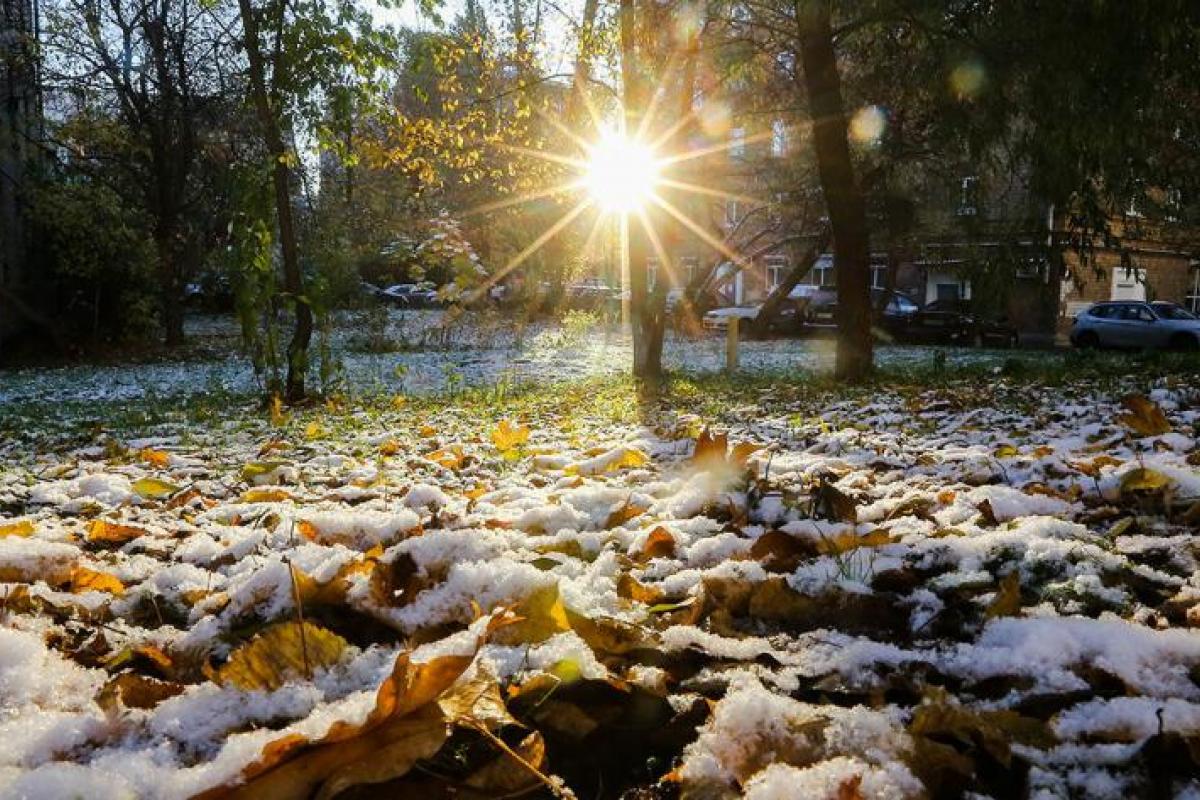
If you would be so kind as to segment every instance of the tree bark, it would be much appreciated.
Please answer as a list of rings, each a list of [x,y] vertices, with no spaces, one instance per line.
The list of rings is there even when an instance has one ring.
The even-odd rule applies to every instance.
[[[284,138],[277,108],[273,106],[267,86],[266,71],[258,29],[258,22],[249,0],[238,0],[245,36],[244,47],[247,54],[252,98],[272,164],[272,178],[286,294],[294,309],[295,323],[287,351],[288,362],[284,396],[289,403],[304,400],[309,346],[313,330],[313,315],[305,295],[303,276],[300,268],[297,237],[292,204],[289,160],[290,154]],[[272,81],[279,81],[279,75],[272,75]]]
[[[830,19],[830,0],[811,0],[806,3],[797,2],[795,7],[800,33],[801,57],[813,129],[813,139],[820,181],[828,210],[832,232],[838,303],[838,338],[835,377],[845,380],[860,380],[872,370],[873,362],[869,284],[869,243],[863,194],[856,180],[849,147],[847,124]]]
[[[630,292],[630,315],[633,349],[632,373],[635,377],[653,381],[661,376],[661,357],[656,361],[653,357],[655,351],[652,333],[651,306],[648,295],[647,263],[649,250],[646,234],[640,222],[625,215],[623,225],[626,235],[626,252]],[[619,15],[625,133],[630,136],[638,129],[641,115],[644,111],[644,97],[636,44],[636,13],[634,0],[620,0]],[[661,355],[661,339],[656,350]]]

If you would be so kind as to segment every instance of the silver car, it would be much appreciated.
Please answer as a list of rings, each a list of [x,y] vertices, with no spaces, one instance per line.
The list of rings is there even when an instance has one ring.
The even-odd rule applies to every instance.
[[[1076,317],[1070,336],[1073,345],[1080,348],[1101,347],[1132,348],[1167,348],[1179,350],[1194,350],[1200,347],[1200,319],[1179,305],[1167,302],[1112,301],[1097,303]]]

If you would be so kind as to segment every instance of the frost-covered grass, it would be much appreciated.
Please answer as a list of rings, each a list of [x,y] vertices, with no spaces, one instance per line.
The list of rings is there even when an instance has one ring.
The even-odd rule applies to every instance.
[[[469,646],[486,620],[509,608],[524,619],[492,633],[460,682],[494,682],[513,717],[494,728],[511,748],[535,730],[546,750],[521,750],[552,786],[559,777],[578,797],[833,797],[1134,797],[1200,790],[1195,755],[1200,737],[1200,523],[1199,374],[1187,361],[1043,360],[1011,353],[960,366],[923,357],[857,387],[838,387],[819,372],[725,376],[678,372],[653,396],[616,377],[540,385],[496,382],[446,395],[352,393],[279,415],[239,391],[134,400],[23,401],[0,414],[0,796],[186,796],[243,780],[266,746],[290,736],[318,740],[336,721],[362,726],[398,653],[427,664]],[[389,796],[497,796],[504,781],[483,766],[512,757],[475,729],[458,725],[443,746],[380,790]],[[224,666],[274,625],[300,619],[344,639],[329,662],[255,689],[222,677]],[[1121,422],[1126,395],[1145,397],[1164,417]]]

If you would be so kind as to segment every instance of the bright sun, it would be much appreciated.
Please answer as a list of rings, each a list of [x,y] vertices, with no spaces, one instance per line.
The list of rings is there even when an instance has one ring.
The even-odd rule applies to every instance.
[[[631,140],[619,134],[608,134],[595,143],[590,149],[584,183],[593,200],[605,211],[627,213],[636,211],[651,200],[659,177],[659,161],[648,146]]]

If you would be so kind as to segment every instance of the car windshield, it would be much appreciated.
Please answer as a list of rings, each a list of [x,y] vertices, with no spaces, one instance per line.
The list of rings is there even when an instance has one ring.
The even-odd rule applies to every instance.
[[[1168,320],[1197,320],[1196,316],[1182,307],[1172,303],[1154,303],[1152,307],[1157,316],[1161,319]]]

